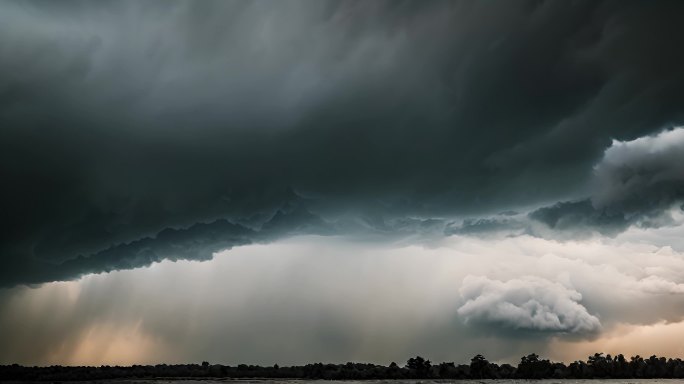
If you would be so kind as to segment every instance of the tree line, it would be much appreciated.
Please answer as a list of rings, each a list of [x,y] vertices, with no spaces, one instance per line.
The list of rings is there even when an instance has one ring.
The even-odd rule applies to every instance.
[[[645,359],[637,355],[628,359],[621,354],[614,356],[596,353],[584,361],[576,361],[567,365],[563,363],[540,358],[537,354],[524,355],[516,366],[489,362],[484,356],[478,354],[471,359],[470,364],[457,364],[450,362],[435,364],[420,356],[409,359],[403,367],[393,362],[388,366],[364,363],[329,364],[319,363],[288,367],[248,365],[244,364],[232,366],[204,362],[200,364],[109,366],[92,367],[88,366],[71,366],[27,367],[16,364],[0,366],[0,381],[12,380],[23,381],[72,381],[137,378],[264,378],[345,380],[384,379],[587,379],[610,378],[620,379],[643,378],[684,378],[684,360],[653,356]]]

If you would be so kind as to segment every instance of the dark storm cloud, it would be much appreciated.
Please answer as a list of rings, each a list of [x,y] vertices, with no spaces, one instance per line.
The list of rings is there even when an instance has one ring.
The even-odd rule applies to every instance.
[[[142,238],[128,243],[116,244],[106,249],[86,256],[82,255],[61,262],[33,261],[21,260],[15,264],[11,263],[0,272],[0,287],[18,284],[28,284],[45,282],[70,280],[88,273],[97,273],[131,269],[148,266],[155,262],[160,262],[165,259],[174,261],[183,260],[194,260],[203,261],[212,259],[214,253],[241,245],[267,242],[293,234],[305,233],[323,235],[331,235],[333,226],[299,206],[294,206],[287,210],[278,210],[275,215],[256,229],[247,226],[221,219],[208,223],[197,223],[187,228],[172,229],[167,228],[153,236]]]
[[[477,235],[490,233],[507,232],[525,231],[528,229],[528,225],[522,220],[518,218],[502,216],[494,216],[496,217],[484,218],[472,218],[466,219],[461,223],[450,223],[446,229],[445,234],[450,235],[454,234]]]
[[[680,204],[684,196],[684,128],[678,128],[626,142],[615,141],[606,151],[602,159],[595,167],[595,191],[591,201],[595,207],[624,212],[630,216],[642,214],[658,213],[669,208],[674,204]]]
[[[530,213],[529,217],[545,224],[555,230],[566,230],[575,231],[582,228],[586,230],[593,230],[598,231],[605,235],[614,235],[623,231],[631,224],[630,220],[626,219],[622,212],[617,212],[611,213],[605,210],[594,208],[590,200],[586,199],[584,200],[569,202],[560,202],[554,205],[540,208]]]
[[[3,183],[0,195],[3,217],[0,251],[4,262],[2,285],[66,278],[88,272],[147,264],[163,258],[206,258],[207,252],[249,241],[267,241],[250,233],[271,220],[273,237],[322,231],[317,225],[293,226],[273,216],[293,200],[292,188],[307,198],[306,213],[335,221],[337,230],[369,226],[382,233],[382,225],[430,232],[446,224],[424,218],[484,214],[586,196],[588,176],[612,138],[630,140],[682,121],[681,93],[684,88],[682,41],[679,25],[682,2],[505,1],[497,2],[402,1],[398,2],[327,1],[75,2],[4,2],[0,7],[0,167]],[[177,228],[179,250],[159,239],[165,228]],[[204,228],[222,227],[204,248]],[[71,266],[63,275],[44,264]]]
[[[669,211],[673,209],[682,209],[681,204],[684,198],[684,128],[680,127],[629,141],[616,141],[606,150],[602,159],[595,165],[592,183],[591,198],[573,202],[561,202],[549,207],[543,207],[530,213],[529,218],[542,222],[553,229],[575,231],[583,229],[597,231],[605,235],[614,235],[633,225],[644,227],[657,227],[674,223]]]

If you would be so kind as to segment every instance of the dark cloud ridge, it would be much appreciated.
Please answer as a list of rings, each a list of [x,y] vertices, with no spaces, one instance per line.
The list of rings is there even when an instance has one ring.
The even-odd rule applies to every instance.
[[[131,242],[114,245],[106,249],[86,256],[82,255],[59,263],[37,260],[30,264],[19,265],[17,269],[5,269],[0,275],[0,286],[10,286],[18,284],[33,284],[54,281],[71,280],[89,273],[100,273],[144,267],[165,260],[177,261],[182,260],[204,261],[212,259],[214,253],[242,245],[267,242],[293,234],[326,235],[332,234],[333,226],[311,213],[301,206],[290,206],[276,211],[273,217],[256,228],[222,219],[207,223],[197,223],[187,228],[167,228],[152,236],[139,239]]]

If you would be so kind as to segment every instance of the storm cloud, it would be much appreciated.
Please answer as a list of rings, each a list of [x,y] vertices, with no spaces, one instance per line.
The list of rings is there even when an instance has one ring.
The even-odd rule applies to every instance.
[[[2,230],[0,236],[3,285],[56,280],[178,257],[158,234],[204,237],[199,229],[218,221],[257,230],[297,197],[307,199],[305,210],[329,223],[400,223],[416,219],[439,227],[442,219],[487,215],[506,210],[524,210],[587,197],[593,166],[608,185],[591,203],[603,206],[605,197],[621,195],[620,207],[641,210],[633,201],[648,201],[651,207],[673,198],[672,189],[679,181],[665,163],[679,159],[677,150],[668,150],[653,161],[632,153],[652,144],[631,141],[682,122],[681,94],[684,87],[680,2],[513,1],[500,3],[428,1],[285,1],[257,1],[50,2],[3,2],[0,6],[0,148]],[[154,255],[140,258],[136,245],[156,239]],[[129,261],[110,263],[113,246],[131,253]],[[206,251],[191,255],[197,247],[186,245],[182,258],[207,259]],[[73,265],[71,273],[51,273],[49,265]],[[310,233],[312,227],[293,226],[280,233]],[[638,175],[655,167],[663,171],[647,180]],[[633,187],[654,197],[634,200]],[[211,252],[237,243],[217,241]],[[623,177],[631,177],[629,186],[618,186]],[[608,216],[607,225],[624,225]],[[614,159],[627,161],[628,166],[614,165]]]
[[[678,128],[649,136],[643,137],[630,141],[614,141],[595,168],[596,190],[591,198],[595,207],[622,211],[629,215],[644,214],[666,210],[674,204],[681,204],[684,197],[684,128]]]
[[[660,132],[654,135],[641,137],[630,141],[615,141],[606,149],[602,158],[595,166],[591,180],[592,187],[590,197],[582,200],[562,202],[530,212],[529,217],[544,224],[555,230],[575,232],[599,232],[604,235],[616,235],[632,225],[647,227],[655,227],[680,224],[672,219],[671,210],[681,209],[684,194],[684,128],[678,127],[673,129]]]

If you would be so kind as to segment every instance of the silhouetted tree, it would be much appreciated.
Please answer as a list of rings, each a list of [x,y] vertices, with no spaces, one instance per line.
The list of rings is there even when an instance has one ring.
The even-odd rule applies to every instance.
[[[475,379],[491,378],[496,379],[525,378],[587,379],[596,378],[684,378],[684,362],[680,359],[671,359],[655,356],[644,359],[637,355],[628,360],[621,354],[614,356],[597,353],[588,358],[587,362],[576,361],[568,365],[543,359],[533,354],[522,357],[517,368],[507,364],[498,365],[487,361],[481,354],[471,358],[470,365],[457,365],[445,362],[434,366],[427,360],[419,356],[408,360],[405,368],[400,368],[395,362],[386,367],[380,365],[359,363],[333,364],[318,363],[301,366],[280,367],[276,364],[268,367],[240,364],[236,366],[212,365],[208,363],[171,365],[161,364],[153,366],[136,365],[125,367],[118,366],[82,367],[24,367],[16,364],[0,366],[0,382],[18,382],[41,381],[45,382],[68,381],[87,381],[121,379],[184,378],[218,377],[229,378],[259,378],[364,380],[416,378]]]
[[[407,359],[406,367],[414,373],[415,377],[424,378],[428,376],[431,366],[431,361],[427,360],[420,356],[416,356],[418,357]]]
[[[610,373],[610,366],[608,362],[609,359],[601,353],[596,353],[592,356],[589,356],[587,363],[589,367],[590,367],[594,377],[602,378],[609,377]]]
[[[456,368],[454,363],[452,362],[444,362],[439,364],[438,369],[438,376],[441,378],[456,378]]]
[[[517,372],[516,376],[520,378],[533,379],[549,378],[553,377],[554,367],[549,360],[541,360],[538,355],[534,353],[523,357],[517,368]]]
[[[481,379],[489,376],[489,363],[482,354],[478,354],[472,358],[470,364],[470,374],[473,378],[477,378]]]

